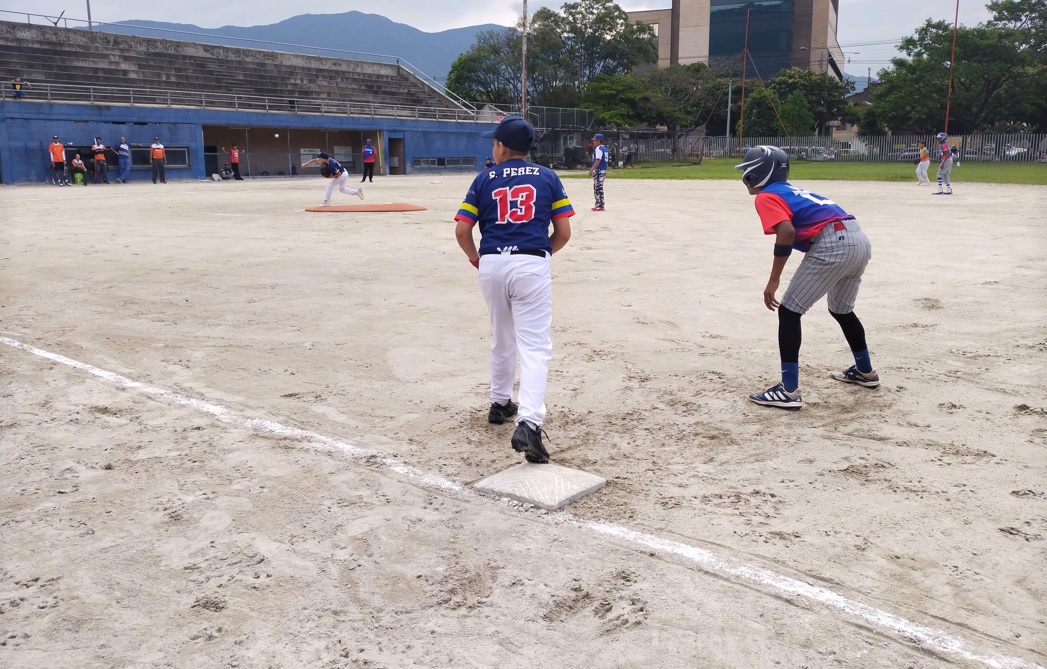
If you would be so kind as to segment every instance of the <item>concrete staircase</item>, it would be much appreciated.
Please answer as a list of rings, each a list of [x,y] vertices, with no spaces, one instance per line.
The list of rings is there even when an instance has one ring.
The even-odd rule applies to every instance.
[[[462,112],[463,108],[395,62],[370,62],[122,35],[93,31],[21,24],[0,21],[0,61],[9,75],[20,74],[37,88],[43,85],[87,86],[118,89],[155,89],[180,92],[209,92],[217,94],[271,98],[281,101],[280,109],[287,112],[289,100],[309,100],[336,103],[368,103],[381,107],[411,107]]]

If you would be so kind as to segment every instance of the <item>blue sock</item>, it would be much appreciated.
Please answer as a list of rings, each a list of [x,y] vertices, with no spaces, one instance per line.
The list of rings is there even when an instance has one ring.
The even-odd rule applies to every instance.
[[[799,367],[799,363],[792,363],[782,362],[781,367],[782,383],[786,391],[792,393],[798,389]]]
[[[858,352],[852,352],[855,360],[857,370],[863,374],[867,374],[873,371],[870,356],[868,349]]]

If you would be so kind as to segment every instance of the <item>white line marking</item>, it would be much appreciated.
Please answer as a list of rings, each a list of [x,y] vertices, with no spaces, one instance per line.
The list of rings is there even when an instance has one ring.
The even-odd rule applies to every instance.
[[[566,521],[582,528],[657,552],[685,558],[704,570],[737,580],[752,582],[781,594],[796,596],[824,605],[859,621],[907,645],[959,658],[995,669],[1047,669],[1043,666],[1015,657],[996,654],[984,654],[973,649],[967,640],[944,631],[920,624],[847,598],[821,586],[815,586],[760,567],[748,565],[701,548],[639,532],[620,525],[581,520],[563,512]],[[122,387],[131,389],[209,414],[224,422],[340,451],[355,459],[378,457],[385,468],[426,487],[452,492],[464,497],[475,498],[476,494],[461,484],[437,475],[424,472],[379,452],[313,432],[268,420],[248,417],[221,406],[199,400],[171,391],[137,382],[118,374],[19,342],[0,335],[0,343],[86,372]]]

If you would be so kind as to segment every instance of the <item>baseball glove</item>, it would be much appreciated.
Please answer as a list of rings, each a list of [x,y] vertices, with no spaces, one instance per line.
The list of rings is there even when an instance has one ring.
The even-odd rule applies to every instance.
[[[325,178],[331,178],[333,177],[333,173],[326,167],[322,167],[320,171],[321,176]]]

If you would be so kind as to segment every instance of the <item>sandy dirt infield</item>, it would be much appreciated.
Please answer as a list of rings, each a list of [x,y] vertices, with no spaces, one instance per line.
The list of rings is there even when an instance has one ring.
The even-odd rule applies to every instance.
[[[519,461],[508,445],[512,427],[486,424],[488,322],[474,271],[454,243],[452,220],[472,175],[389,177],[367,186],[368,202],[416,202],[427,212],[315,216],[302,210],[322,200],[321,180],[1,188],[5,217],[0,229],[0,506],[0,667],[195,667],[645,667],[1047,667],[1047,274],[1044,188],[964,184],[959,173],[953,198],[936,198],[914,184],[818,182],[805,184],[855,213],[874,245],[858,306],[884,386],[874,391],[835,383],[827,374],[852,364],[846,344],[822,302],[805,319],[800,381],[807,407],[795,414],[751,405],[745,395],[777,380],[776,317],[761,305],[773,242],[761,234],[751,199],[738,182],[607,181],[608,212],[595,214],[588,180],[565,182],[579,212],[570,245],[554,259],[554,345],[547,428],[553,461],[608,478],[607,488],[560,513],[543,513],[438,485],[467,484]],[[782,587],[769,573],[866,607],[858,611]],[[633,531],[707,553],[743,571],[639,541]],[[327,443],[259,427],[252,418],[325,436]],[[101,375],[41,355],[54,353],[105,372]]]

